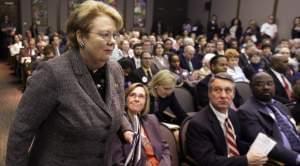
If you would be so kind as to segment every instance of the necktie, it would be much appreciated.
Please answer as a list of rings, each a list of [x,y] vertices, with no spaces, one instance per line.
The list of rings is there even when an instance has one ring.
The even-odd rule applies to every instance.
[[[290,101],[291,101],[292,93],[291,89],[290,89],[287,81],[285,77],[286,76],[281,75],[284,85],[284,88],[288,96],[289,100]]]
[[[287,117],[283,114],[276,108],[273,106],[269,104],[267,105],[274,114],[275,118],[276,118],[278,127],[284,134],[287,138],[293,150],[300,152],[300,140],[298,134],[295,129],[293,125],[289,122],[288,117]]]
[[[151,80],[152,76],[150,70],[147,70],[147,77],[149,78],[149,82]]]
[[[226,118],[224,123],[226,132],[226,140],[228,148],[228,156],[230,157],[234,156],[238,156],[240,155],[238,149],[237,150],[237,145],[236,143],[234,131],[229,119],[230,118]]]

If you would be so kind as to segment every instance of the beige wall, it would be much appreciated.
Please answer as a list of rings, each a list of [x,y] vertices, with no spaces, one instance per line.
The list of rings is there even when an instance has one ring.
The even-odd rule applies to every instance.
[[[267,16],[272,14],[275,0],[241,0],[239,11],[239,16],[242,21],[244,28],[247,26],[249,19],[253,18],[257,21],[259,25],[266,21]],[[279,0],[279,2],[276,15],[277,15],[278,24],[279,28],[279,38],[290,38],[290,30],[292,25],[292,21],[295,16],[300,16],[299,8],[300,4],[300,0]],[[222,21],[226,21],[226,24],[229,25],[231,19],[235,17],[237,12],[237,4],[238,0],[212,0],[212,7],[211,14],[217,14],[219,22]],[[194,20],[199,19],[203,20],[207,20],[207,16],[208,15],[202,14],[208,12],[204,10],[204,3],[210,0],[189,0],[188,11],[188,17]],[[203,21],[205,26],[207,21]]]
[[[54,31],[65,28],[66,21],[68,17],[68,0],[46,0],[46,1],[48,5],[48,25],[52,25],[51,26]],[[117,8],[120,12],[124,19],[125,23],[126,29],[131,29],[133,25],[132,19],[133,17],[133,4],[134,0],[117,0]],[[20,0],[21,10],[22,33],[24,33],[30,26],[32,21],[31,18],[31,0]],[[146,32],[150,32],[152,25],[153,11],[152,13],[153,9],[154,0],[148,0],[146,25]],[[46,27],[40,27],[38,28],[42,31],[43,31],[48,27],[44,26]]]
[[[213,14],[217,15],[219,23],[223,21],[225,21],[226,25],[229,26],[229,24],[234,17],[236,17],[237,11],[237,0],[212,0],[212,9],[211,14]]]
[[[277,16],[278,20],[279,28],[282,29],[279,34],[281,36],[279,37],[289,38],[291,37],[290,33],[292,26],[292,24],[294,17],[299,16],[300,16],[300,11],[299,9],[300,5],[300,1],[298,0],[279,0],[279,2],[277,12]]]
[[[274,0],[250,0],[252,1],[246,0],[241,0],[240,11],[240,16],[239,16],[243,23],[243,27],[244,25],[245,29],[248,24],[248,21],[251,19],[255,19],[259,25],[260,25],[266,21],[268,16],[271,15],[272,15],[273,12]],[[258,5],[259,3],[259,7]]]

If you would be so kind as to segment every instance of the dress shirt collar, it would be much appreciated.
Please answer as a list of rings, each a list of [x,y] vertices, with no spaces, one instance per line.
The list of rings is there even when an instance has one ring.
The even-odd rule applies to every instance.
[[[222,113],[218,111],[217,111],[211,103],[209,103],[209,105],[213,112],[216,116],[221,125],[222,126],[223,126],[226,118],[228,118],[228,111],[224,112],[226,113]]]

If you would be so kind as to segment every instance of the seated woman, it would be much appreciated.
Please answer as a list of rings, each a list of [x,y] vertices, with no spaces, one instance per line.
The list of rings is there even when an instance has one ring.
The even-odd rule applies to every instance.
[[[227,59],[228,60],[228,64],[227,73],[233,78],[235,82],[249,82],[249,81],[246,77],[243,71],[239,65],[239,52],[235,49],[227,49],[225,52],[225,56]]]
[[[170,71],[166,70],[162,70],[156,74],[149,83],[148,85],[150,90],[150,96],[151,94],[150,101],[150,113],[154,113],[158,118],[159,120],[163,122],[179,124],[180,125],[183,120],[187,117],[187,115],[178,102],[176,97],[174,93],[174,91],[176,84],[176,79],[175,77]],[[171,114],[165,110],[169,107],[172,112],[172,114]]]
[[[171,166],[170,152],[167,144],[162,138],[160,132],[160,126],[159,122],[155,116],[148,114],[149,108],[150,99],[148,90],[146,86],[140,83],[135,83],[130,85],[125,94],[126,100],[126,107],[128,118],[131,123],[133,131],[135,132],[135,136],[132,144],[125,143],[124,141],[120,139],[122,137],[116,138],[113,142],[113,155],[114,161],[113,166],[125,165],[144,166]]]
[[[173,53],[171,55],[170,53],[169,60],[169,65],[170,63],[169,69],[174,76],[175,76],[177,83],[181,83],[182,81],[189,80],[189,74],[188,70],[184,69],[180,67],[180,59],[178,55],[179,54]]]

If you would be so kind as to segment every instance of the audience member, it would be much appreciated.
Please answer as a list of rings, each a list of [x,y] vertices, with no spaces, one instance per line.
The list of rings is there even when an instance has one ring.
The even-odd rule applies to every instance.
[[[297,18],[296,16],[293,22],[292,30],[291,31],[291,35],[292,39],[299,38],[300,38],[300,17],[298,16]]]
[[[246,77],[243,71],[239,65],[239,52],[238,52],[234,49],[227,49],[225,52],[225,57],[227,58],[228,64],[227,73],[233,78],[234,82],[249,82],[249,81]]]
[[[271,66],[265,71],[271,75],[274,81],[275,87],[275,94],[274,98],[284,104],[286,104],[292,101],[292,86],[290,80],[290,78],[286,76],[289,66],[288,65],[288,57],[289,56],[278,53],[271,57]]]
[[[148,114],[149,110],[150,97],[148,90],[146,86],[140,83],[135,83],[130,85],[125,94],[126,104],[126,109],[129,121],[134,132],[135,136],[132,145],[123,140],[122,135],[120,138],[113,141],[113,164],[111,165],[118,166],[124,165],[145,166],[149,165],[154,166],[162,165],[160,166],[171,166],[171,158],[170,153],[167,142],[162,138],[160,128],[160,124],[156,116],[152,114]]]
[[[237,114],[230,107],[232,103],[234,96],[235,87],[233,79],[226,73],[219,73],[210,79],[208,86],[209,105],[204,108],[193,116],[188,126],[186,140],[187,153],[196,163],[195,165],[227,166],[263,165],[267,161],[267,157],[255,152],[250,152],[246,153],[244,149],[248,146],[242,142],[240,138],[240,132],[241,132]]]
[[[153,64],[160,70],[164,69],[168,69],[169,68],[169,64],[167,55],[164,54],[164,49],[163,44],[158,43],[154,45],[153,50]]]
[[[247,100],[247,102],[240,107],[238,112],[241,125],[241,139],[249,143],[253,142],[259,133],[263,133],[275,140],[277,144],[272,150],[269,155],[270,158],[278,161],[282,162],[287,165],[300,165],[300,142],[299,135],[295,128],[294,124],[290,122],[290,117],[288,108],[274,98],[275,96],[275,83],[273,80],[272,76],[264,72],[258,72],[253,78],[251,84],[251,88],[254,96]]]
[[[139,82],[145,84],[146,84],[152,79],[153,75],[157,73],[158,71],[158,70],[154,64],[152,63],[153,57],[151,54],[152,53],[146,52],[144,51],[141,55],[141,67],[136,69],[133,71],[131,76],[130,77],[131,82]]]
[[[66,165],[79,166],[86,165],[90,166],[107,165],[112,165],[112,139],[119,130],[121,125],[126,139],[131,142],[133,133],[126,134],[130,130],[128,121],[124,123],[126,119],[123,115],[125,104],[124,100],[123,77],[120,66],[116,62],[108,61],[114,46],[113,34],[121,28],[123,24],[121,15],[113,8],[101,2],[89,0],[79,5],[71,14],[67,23],[68,40],[72,47],[65,55],[55,58],[40,65],[33,74],[18,106],[15,118],[10,130],[7,147],[6,166],[37,165]]]
[[[150,113],[154,113],[158,118],[160,122],[174,123],[180,125],[183,120],[187,117],[187,115],[178,102],[176,97],[174,93],[174,91],[176,84],[176,79],[175,77],[170,71],[166,70],[161,70],[155,75],[149,83],[148,85],[150,90],[150,100],[151,98],[150,107]],[[170,113],[165,109],[170,108],[171,113]]]

